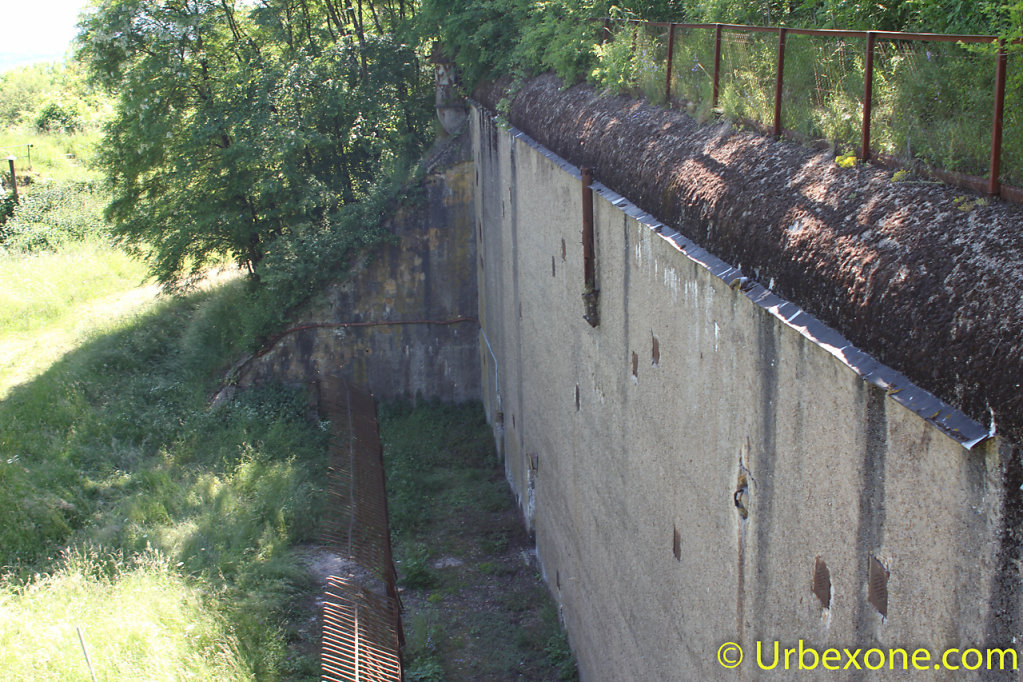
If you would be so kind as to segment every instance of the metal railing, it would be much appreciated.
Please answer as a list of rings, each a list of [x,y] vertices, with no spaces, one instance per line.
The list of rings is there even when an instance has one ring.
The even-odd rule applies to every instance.
[[[924,161],[924,174],[1018,202],[1023,201],[1023,191],[1003,181],[1003,132],[1005,125],[1007,46],[996,36],[841,30],[639,21],[631,19],[593,19],[604,24],[598,42],[605,46],[626,35],[639,72],[646,77],[646,94],[671,106],[681,94],[693,105],[705,100],[718,111],[726,80],[742,80],[731,85],[750,101],[758,99],[762,116],[741,117],[774,136],[817,137],[851,144],[849,120],[853,109],[859,109],[856,156],[861,160],[875,160],[890,165]],[[827,135],[810,123],[799,130],[786,125],[786,117],[799,111],[789,80],[809,81],[806,73],[786,71],[786,49],[796,37],[826,42],[826,50],[816,48],[821,58],[813,60],[814,45],[805,44],[798,46],[812,55],[795,66],[812,70],[814,81],[807,89],[817,108],[842,106],[845,135]],[[875,56],[879,53],[885,61],[881,75],[887,88],[920,89],[904,97],[889,95],[881,125],[897,125],[913,108],[918,119],[902,124],[912,128],[904,137],[905,152],[899,153],[872,148],[872,120],[877,128],[876,86],[878,79]],[[977,96],[990,78],[990,155],[982,160],[978,147]],[[947,145],[951,151],[928,155],[915,153],[910,142],[929,138]],[[938,104],[952,116],[970,120],[943,122],[943,129],[926,130],[926,121]],[[1013,148],[1013,179],[1023,176],[1023,140]],[[723,52],[746,55],[745,71],[722,64]],[[935,66],[914,81],[913,63]],[[954,152],[953,145],[965,148],[960,138],[972,141],[971,153]],[[941,74],[960,72],[959,83],[927,82],[949,80]],[[941,163],[941,156],[975,173],[965,172]],[[825,73],[828,65],[840,64],[838,78]],[[653,76],[663,77],[661,93],[656,93]],[[842,98],[828,95],[828,88],[843,89]],[[905,106],[912,97],[919,98],[918,107]],[[862,84],[859,93],[852,93],[851,83]],[[850,47],[859,40],[863,48],[854,52]],[[893,74],[903,79],[909,88],[894,80]],[[916,44],[947,46],[916,48]],[[679,52],[685,52],[685,62],[680,64]],[[990,45],[989,50],[977,49],[977,45]],[[954,112],[955,100],[963,111]],[[692,74],[701,82],[694,84]]]

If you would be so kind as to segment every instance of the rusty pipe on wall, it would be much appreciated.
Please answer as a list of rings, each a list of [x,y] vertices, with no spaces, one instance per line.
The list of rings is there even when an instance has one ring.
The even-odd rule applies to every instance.
[[[582,201],[582,233],[584,272],[584,290],[582,295],[584,303],[584,319],[593,327],[598,326],[599,322],[598,302],[599,292],[596,287],[595,272],[595,247],[592,182],[593,184],[593,169],[588,167],[581,167]]]

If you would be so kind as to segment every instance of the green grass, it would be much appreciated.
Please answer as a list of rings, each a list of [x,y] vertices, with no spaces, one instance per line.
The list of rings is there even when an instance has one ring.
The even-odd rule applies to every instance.
[[[94,336],[113,331],[131,322],[135,314],[154,303],[156,289],[144,284],[145,266],[105,243],[93,240],[73,244],[58,252],[45,252],[33,255],[0,255],[0,398],[6,396],[12,386],[35,377],[65,353]]]
[[[155,288],[145,285],[145,266],[109,244],[101,211],[108,198],[93,181],[54,180],[52,176],[81,174],[81,162],[46,155],[55,148],[74,148],[79,135],[33,134],[27,136],[38,145],[36,168],[51,175],[36,175],[37,182],[22,190],[22,200],[13,217],[0,225],[0,398],[6,396],[11,387],[36,376],[64,354],[96,335],[113,331],[130,322],[134,314],[155,301]],[[0,142],[24,138],[23,134],[9,130],[0,134]]]
[[[221,277],[187,296],[164,297],[146,280],[145,267],[108,244],[99,213],[105,199],[84,163],[88,148],[71,161],[63,155],[89,137],[34,135],[33,165],[42,169],[13,218],[0,228],[0,510],[0,678],[90,680],[79,629],[98,679],[315,679],[320,673],[309,623],[317,590],[307,566],[310,545],[317,541],[325,506],[326,430],[306,418],[306,398],[300,390],[274,385],[248,390],[213,408],[210,399],[228,367],[248,348],[270,313],[242,279]],[[430,404],[415,410],[399,404],[384,410],[396,552],[405,592],[435,609],[412,618],[409,679],[570,679],[575,671],[554,611],[533,569],[514,562],[528,542],[520,526],[479,406],[458,407]],[[503,608],[478,603],[474,595],[500,582]],[[432,565],[442,551],[466,561],[455,573]]]
[[[400,584],[404,589],[407,679],[412,680],[576,680],[575,666],[554,605],[534,568],[523,562],[522,555],[531,545],[494,452],[493,439],[479,403],[458,406],[429,402],[412,409],[406,404],[386,405],[381,411],[381,434],[384,445],[390,518]]]
[[[70,134],[39,132],[31,124],[21,126],[0,131],[0,159],[2,163],[1,171],[6,174],[9,169],[6,159],[12,155],[16,157],[15,169],[19,176],[29,176],[35,184],[44,178],[54,182],[98,180],[98,173],[89,166],[102,140],[100,130],[93,128]],[[32,149],[25,149],[31,143]],[[31,170],[29,166],[29,156],[31,160]]]
[[[381,415],[382,430],[387,454],[387,477],[392,535],[401,541],[414,540],[418,533],[427,532],[436,524],[443,524],[452,510],[468,510],[478,508],[492,511],[505,509],[508,504],[508,489],[493,457],[492,437],[479,406],[461,406],[432,403],[413,410],[405,403],[384,406]]]
[[[6,680],[89,679],[89,668],[77,633],[80,628],[90,662],[99,679],[139,679],[166,680],[179,679],[238,680],[251,678],[251,672],[238,655],[238,644],[226,621],[210,608],[198,584],[182,578],[164,558],[154,553],[139,555],[129,562],[118,556],[89,552],[69,554],[59,569],[24,586],[0,586],[0,664]]]
[[[912,163],[984,177],[989,172],[995,57],[989,48],[948,43],[878,41],[874,52],[871,142],[872,150]],[[865,57],[865,38],[825,38],[790,35],[786,42],[781,127],[807,140],[825,140],[843,152],[858,150],[861,143]],[[777,56],[776,34],[725,31],[721,45],[719,96],[714,111],[729,120],[768,129],[773,125]],[[615,24],[615,40],[594,48],[597,60],[589,78],[598,86],[647,98],[652,103],[663,104],[667,37],[663,28]],[[678,33],[673,46],[673,97],[688,104],[688,110],[703,122],[712,115],[713,29],[695,29]],[[1023,136],[1017,123],[1019,106],[1011,106],[1023,96],[1023,79],[1018,76],[1007,81],[1001,180],[1017,185],[1023,182]]]
[[[36,365],[22,377],[5,373],[0,408],[0,566],[6,575],[0,583],[0,670],[14,679],[88,679],[73,626],[84,628],[99,679],[315,678],[317,662],[293,651],[299,620],[309,617],[300,606],[314,588],[302,564],[300,545],[315,540],[323,501],[324,431],[305,420],[305,399],[299,391],[273,386],[244,393],[213,410],[208,400],[223,372],[250,341],[239,332],[248,313],[244,282],[234,281],[173,300],[157,298],[155,290],[138,287],[138,268],[105,246],[83,244],[51,254],[7,258],[4,269],[0,352],[29,360],[29,347],[9,348],[38,339]],[[39,633],[52,632],[55,648],[41,660]]]

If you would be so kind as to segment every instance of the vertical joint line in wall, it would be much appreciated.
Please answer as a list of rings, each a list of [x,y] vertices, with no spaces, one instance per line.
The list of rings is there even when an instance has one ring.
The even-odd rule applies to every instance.
[[[599,291],[596,287],[595,266],[593,192],[591,186],[593,182],[593,169],[588,167],[581,167],[582,201],[582,234],[584,273],[584,288],[582,296],[584,304],[584,319],[593,327],[597,327],[599,323],[599,314],[598,309]]]

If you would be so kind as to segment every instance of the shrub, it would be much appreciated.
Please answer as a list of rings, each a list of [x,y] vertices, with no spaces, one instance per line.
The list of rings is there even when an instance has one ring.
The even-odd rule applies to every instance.
[[[100,234],[103,229],[102,207],[103,199],[101,191],[91,182],[67,182],[43,185],[21,198],[20,203],[15,206],[12,200],[0,201],[0,217],[8,205],[10,216],[6,223],[0,222],[0,247],[10,251],[32,252],[54,250],[65,244]]]
[[[3,243],[5,232],[3,228],[7,221],[13,214],[17,204],[12,194],[5,194],[0,195],[0,243]]]
[[[42,132],[74,132],[82,128],[82,116],[79,106],[75,103],[64,103],[50,100],[40,111],[35,120],[35,126]]]

